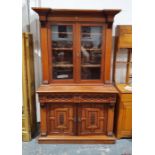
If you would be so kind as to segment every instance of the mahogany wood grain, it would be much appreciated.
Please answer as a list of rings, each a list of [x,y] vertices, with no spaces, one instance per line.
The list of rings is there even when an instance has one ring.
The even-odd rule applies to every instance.
[[[74,93],[85,93],[83,92],[90,93],[118,93],[117,89],[114,86],[110,85],[93,85],[95,86],[91,85],[68,85],[70,84],[64,85],[56,85],[50,84],[52,85],[42,85],[37,89],[37,93],[54,93],[54,92],[58,93],[62,92],[64,93],[68,92],[72,93],[76,92]]]
[[[114,105],[112,105],[108,110],[108,117],[107,130],[107,135],[109,136],[113,136],[113,130],[114,124],[113,126],[114,122]]]
[[[116,98],[118,93],[117,89],[113,86],[110,78],[111,66],[112,30],[112,25],[114,17],[121,10],[78,10],[42,8],[31,8],[38,13],[41,24],[41,39],[42,55],[43,77],[43,84],[38,88],[37,92],[39,95],[39,99],[41,107],[41,135],[38,140],[39,143],[111,143],[115,143],[115,138],[113,135],[113,126],[114,106],[116,102]],[[103,39],[101,45],[97,50],[101,50],[101,64],[98,66],[94,66],[94,64],[85,65],[81,65],[81,30],[82,26],[87,26],[91,27],[96,26],[100,26],[102,30],[101,34]],[[68,50],[72,50],[73,54],[73,63],[71,67],[73,67],[73,79],[53,79],[53,66],[57,68],[62,66],[53,64],[52,50],[59,51],[64,50],[65,53]],[[51,26],[54,25],[72,25],[73,46],[72,49],[64,49],[64,46],[60,49],[56,48],[52,48],[52,32],[56,35],[59,33],[51,31]],[[100,67],[100,77],[96,79],[81,79],[81,66],[83,67]],[[90,52],[93,52],[94,48],[86,49]],[[66,32],[60,32],[64,34]],[[92,35],[96,35],[93,32]]]
[[[106,32],[106,38],[105,43],[106,41],[105,45],[106,43],[105,47],[106,45],[105,50],[105,67],[104,65],[105,75],[104,77],[105,83],[109,84],[107,83],[111,83],[111,78],[110,80],[111,71],[110,73],[111,69],[111,57],[112,43],[112,30],[111,26],[112,26],[110,23],[110,27],[107,23]]]
[[[42,58],[42,62],[43,78],[43,82],[44,84],[48,84],[49,82],[49,70],[50,72],[49,65],[49,59],[48,44],[48,39],[47,41],[48,35],[48,31],[47,24],[43,25],[41,25],[41,31],[40,29],[41,37],[41,42]]]
[[[114,144],[116,139],[114,136],[109,136],[111,137],[104,135],[92,136],[88,135],[90,136],[50,136],[50,135],[46,137],[40,137],[38,138],[38,142],[41,144]]]
[[[40,130],[42,136],[46,136],[47,134],[47,108],[46,104],[41,103],[41,107],[40,111],[41,115],[41,129],[40,127],[41,132]]]

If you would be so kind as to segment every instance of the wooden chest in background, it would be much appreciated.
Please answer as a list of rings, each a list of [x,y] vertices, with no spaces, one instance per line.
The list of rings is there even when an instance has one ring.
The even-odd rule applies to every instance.
[[[115,118],[115,133],[117,138],[130,137],[132,136],[132,92],[124,89],[124,86],[125,88],[126,84],[117,84],[116,86],[119,92],[119,95],[118,100],[116,105]]]

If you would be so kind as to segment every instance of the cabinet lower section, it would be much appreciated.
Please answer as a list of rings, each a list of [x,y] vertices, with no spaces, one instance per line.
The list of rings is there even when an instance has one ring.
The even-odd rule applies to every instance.
[[[115,118],[115,133],[117,138],[123,138],[132,137],[132,94],[131,92],[129,93],[130,92],[122,93],[120,90],[118,100],[116,107]]]
[[[39,139],[39,143],[114,143],[115,139],[113,135],[113,124],[114,110],[116,99],[116,94],[107,93],[99,94],[94,93],[90,94],[81,93],[66,93],[68,94],[62,93],[51,93],[53,94],[48,93],[40,94],[39,95],[41,110],[41,134]]]

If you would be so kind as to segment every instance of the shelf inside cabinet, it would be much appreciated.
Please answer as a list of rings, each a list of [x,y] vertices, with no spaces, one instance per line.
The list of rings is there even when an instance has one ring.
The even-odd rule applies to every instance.
[[[101,33],[93,33],[89,32],[91,33],[81,33],[81,35],[101,35]]]
[[[53,67],[73,67],[73,65],[71,64],[54,64]]]
[[[125,64],[131,64],[132,62],[120,61],[116,61],[116,63]]]
[[[60,50],[67,51],[72,51],[74,49],[72,48],[51,48],[54,50],[58,50],[56,51]]]
[[[84,48],[85,50],[92,51],[101,51],[101,49],[91,48],[93,49],[89,48]]]
[[[101,65],[99,64],[83,64],[80,66],[85,67],[92,67],[96,68],[97,67],[101,67]]]
[[[67,34],[72,35],[74,33],[70,32],[51,32],[54,34]]]

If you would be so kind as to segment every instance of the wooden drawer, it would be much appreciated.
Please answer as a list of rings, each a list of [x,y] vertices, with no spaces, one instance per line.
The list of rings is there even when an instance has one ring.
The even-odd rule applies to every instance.
[[[125,101],[129,102],[132,102],[132,94],[121,94],[121,102],[127,102]]]
[[[95,103],[105,103],[116,102],[116,95],[114,94],[50,94],[46,95],[41,95],[39,96],[40,100],[40,102],[48,102],[46,103],[52,102],[56,103],[60,102],[65,103],[71,103],[75,102],[80,103],[80,102]]]
[[[132,48],[132,34],[125,34],[121,36],[118,38],[118,47],[121,48]]]
[[[121,25],[119,26],[118,27],[118,35],[131,34],[132,34],[132,26],[128,25]]]
[[[64,103],[68,102],[67,103],[69,102],[70,103],[74,102],[74,96],[71,94],[50,94],[46,95],[40,95],[39,98],[41,103],[42,101],[45,102],[50,103],[48,102],[61,103],[61,102]]]
[[[103,103],[116,102],[116,95],[108,94],[83,94],[85,95],[81,95],[80,98],[80,102],[88,102],[91,103],[89,102],[94,103]]]

